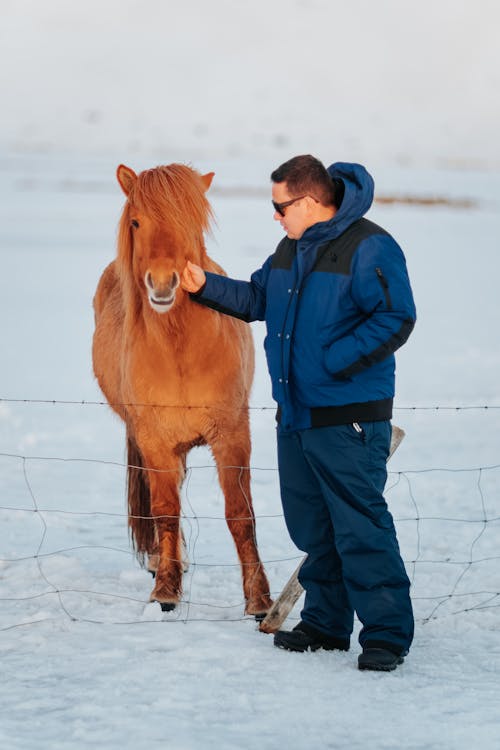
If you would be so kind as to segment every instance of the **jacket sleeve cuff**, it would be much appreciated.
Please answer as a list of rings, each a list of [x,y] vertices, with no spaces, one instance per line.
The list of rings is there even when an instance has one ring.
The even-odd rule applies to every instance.
[[[197,292],[189,292],[189,297],[195,301],[202,296],[205,289],[207,285],[206,279],[204,283]]]

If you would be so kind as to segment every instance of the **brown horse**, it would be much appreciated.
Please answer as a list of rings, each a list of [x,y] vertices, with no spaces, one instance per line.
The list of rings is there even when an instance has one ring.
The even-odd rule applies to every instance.
[[[173,164],[144,171],[138,175],[121,164],[116,175],[127,199],[120,222],[117,257],[103,272],[94,299],[96,325],[93,343],[94,372],[107,401],[125,422],[128,448],[128,493],[129,525],[136,550],[142,562],[147,555],[149,569],[156,574],[151,600],[160,602],[163,610],[174,609],[182,594],[182,534],[180,526],[180,488],[185,475],[187,454],[191,447],[208,444],[213,454],[225,500],[226,520],[234,540],[241,565],[246,614],[262,615],[270,607],[269,585],[257,550],[249,471],[250,445],[248,402],[254,367],[254,351],[250,329],[246,323],[194,303],[180,286],[180,276],[188,259],[209,271],[224,273],[207,255],[203,236],[209,227],[211,212],[205,193],[211,184],[213,172],[203,176],[188,166]]]

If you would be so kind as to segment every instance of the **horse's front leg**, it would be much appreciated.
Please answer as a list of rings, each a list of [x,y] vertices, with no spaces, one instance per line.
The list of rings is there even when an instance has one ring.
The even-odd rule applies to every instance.
[[[255,520],[250,489],[250,471],[249,467],[250,451],[250,440],[248,434],[239,432],[231,434],[224,431],[224,439],[219,438],[210,445],[217,464],[219,480],[225,497],[225,511],[227,523],[235,543],[241,566],[245,601],[245,613],[259,616],[265,614],[272,604],[267,577],[258,553],[255,530]]]
[[[159,566],[160,558],[158,546],[156,543],[153,551],[147,555],[147,568],[154,578],[156,577],[156,573]],[[182,566],[183,574],[189,570],[189,557],[187,545],[184,533],[180,528],[182,552]]]
[[[156,570],[155,579],[155,585],[150,597],[150,601],[157,601],[161,604],[164,611],[173,610],[181,598],[182,590],[182,583],[183,561],[180,524],[180,497],[179,490],[184,474],[182,463],[173,456],[161,466],[157,460],[152,465],[145,457],[148,466],[158,466],[157,470],[149,468],[148,474],[151,497],[151,514],[155,522],[157,541],[157,547],[154,552],[153,558]]]

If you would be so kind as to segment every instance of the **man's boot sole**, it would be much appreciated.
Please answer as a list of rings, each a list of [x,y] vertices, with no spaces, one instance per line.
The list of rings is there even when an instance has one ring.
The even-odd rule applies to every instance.
[[[386,672],[393,671],[400,665],[404,662],[404,658],[398,657],[396,662],[390,665],[382,665],[374,662],[358,663],[358,669],[366,671],[381,671]]]
[[[277,639],[275,635],[274,642],[274,646],[279,648],[285,650],[297,653],[304,653],[309,651],[314,652],[322,648],[321,644],[316,644],[308,645],[304,647],[297,645],[293,645],[279,638]]]

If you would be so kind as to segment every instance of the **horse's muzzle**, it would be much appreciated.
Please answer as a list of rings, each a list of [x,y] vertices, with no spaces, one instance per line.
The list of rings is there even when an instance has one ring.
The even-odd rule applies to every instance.
[[[180,282],[179,276],[175,270],[167,281],[163,279],[157,281],[149,270],[145,276],[145,283],[148,294],[148,299],[151,306],[155,312],[164,313],[171,309],[175,301],[175,296],[176,290]]]

